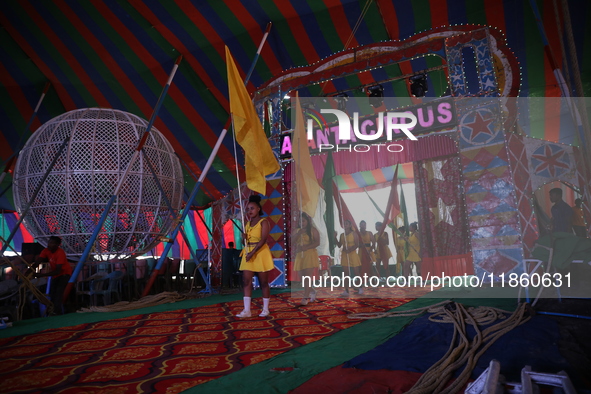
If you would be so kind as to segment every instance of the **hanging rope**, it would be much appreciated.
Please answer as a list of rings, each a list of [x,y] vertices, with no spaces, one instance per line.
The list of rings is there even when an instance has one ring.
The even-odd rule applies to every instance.
[[[426,371],[412,388],[407,392],[413,394],[423,394],[440,393],[445,394],[458,392],[467,382],[481,355],[501,336],[529,320],[531,316],[527,314],[529,304],[521,303],[513,313],[496,308],[483,306],[467,309],[461,304],[447,300],[428,307],[398,312],[354,314],[348,318],[367,319],[386,317],[418,315],[426,311],[433,314],[428,318],[432,322],[454,324],[454,332],[450,346],[444,356]],[[471,341],[467,338],[467,324],[472,325],[477,333]],[[463,370],[457,378],[448,386],[448,382],[454,372],[463,366]],[[498,320],[502,321],[482,331],[480,327],[491,324]]]
[[[353,28],[344,46],[343,50],[346,50],[351,42],[355,36],[356,31],[358,30],[365,16],[368,11],[370,6],[373,1],[374,0],[367,0],[354,27]],[[321,93],[317,96],[322,96],[323,93],[326,86],[328,82],[326,82],[322,84]]]
[[[187,297],[176,292],[163,292],[158,294],[145,296],[138,300],[133,302],[123,301],[107,306],[91,306],[87,308],[82,308],[76,312],[78,313],[95,312],[111,312],[126,311],[149,307],[167,303],[171,303],[179,301],[185,300]]]
[[[354,37],[356,32],[360,26],[373,0],[367,0],[357,21],[347,41],[344,46],[345,51]]]

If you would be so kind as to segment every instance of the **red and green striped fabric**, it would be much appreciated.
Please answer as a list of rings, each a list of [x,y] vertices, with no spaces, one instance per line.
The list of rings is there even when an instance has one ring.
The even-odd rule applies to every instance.
[[[225,71],[224,45],[228,45],[244,75],[249,68],[268,21],[274,24],[248,86],[251,91],[284,70],[317,62],[341,50],[382,41],[402,40],[432,28],[462,24],[478,24],[490,26],[503,32],[521,67],[521,97],[556,96],[560,94],[528,0],[218,0],[131,1],[70,0],[55,2],[24,0],[0,2],[0,157],[3,162],[18,148],[18,142],[33,111],[46,82],[52,86],[30,129],[35,130],[44,122],[69,110],[96,106],[120,109],[148,119],[176,58],[181,54],[183,58],[155,124],[171,141],[176,151],[193,173],[199,175],[228,116],[227,85]],[[591,51],[583,49],[591,47],[591,4],[585,0],[568,0],[575,47],[585,94],[591,93]],[[573,74],[565,29],[566,23],[560,1],[537,0],[552,52],[571,83]],[[203,205],[224,195],[236,185],[233,139],[227,136],[204,185],[213,195],[199,194],[196,204]],[[325,89],[335,90],[367,84],[385,77],[399,75],[403,67],[426,68],[433,59],[418,59],[410,62],[345,78],[336,86],[327,85]],[[560,131],[542,116],[542,121],[530,132],[535,137],[561,141]],[[12,203],[9,192],[0,202],[7,209]],[[187,189],[196,182],[187,172]],[[428,94],[442,93],[433,88]],[[238,152],[240,167],[243,156]]]
[[[0,247],[4,246],[4,240],[8,238],[12,230],[14,229],[19,218],[18,214],[14,212],[4,212],[0,214],[0,234],[2,238],[0,241]],[[33,237],[21,223],[10,244],[10,245],[6,250],[10,254],[13,252],[21,252],[22,247],[22,243],[30,243],[35,241]]]

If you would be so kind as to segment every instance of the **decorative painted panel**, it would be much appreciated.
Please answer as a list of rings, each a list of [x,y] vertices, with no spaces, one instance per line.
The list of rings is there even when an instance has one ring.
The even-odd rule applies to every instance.
[[[513,178],[509,163],[510,159],[506,147],[502,128],[503,120],[497,102],[485,103],[480,100],[469,100],[459,107],[461,112],[460,138],[460,153],[462,160],[462,168],[466,198],[466,204],[474,262],[475,274],[479,276],[488,273],[498,274],[507,273],[520,268],[520,262],[523,258],[523,249],[521,241],[521,231]]]
[[[515,187],[515,192],[517,203],[522,240],[524,245],[524,252],[526,257],[530,257],[532,248],[539,236],[538,225],[532,203],[533,192],[531,183],[528,163],[528,159],[523,137],[509,132],[506,136],[506,140],[511,170]]]

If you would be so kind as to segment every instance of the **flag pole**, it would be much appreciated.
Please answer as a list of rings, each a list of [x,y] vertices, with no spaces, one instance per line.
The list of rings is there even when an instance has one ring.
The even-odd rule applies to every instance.
[[[231,114],[226,122],[226,123],[219,136],[206,164],[205,164],[198,181],[195,185],[190,195],[182,212],[181,217],[176,227],[173,229],[171,239],[176,239],[180,226],[184,221],[197,194],[215,158],[223,140],[232,121]],[[165,258],[172,247],[172,243],[167,243],[165,247],[164,251],[152,273],[142,293],[142,297],[147,296],[157,276]],[[271,23],[269,23],[261,41],[259,48],[251,66],[251,69],[244,82],[246,85],[255,66],[259,56],[258,56],[268,36],[268,32],[270,29]],[[206,280],[206,291],[211,291],[210,283]]]
[[[138,157],[140,152],[145,144],[169,88],[175,75],[179,65],[182,59],[182,55],[177,58],[167,81],[159,97],[154,110],[146,128],[137,146],[123,175],[122,175],[116,188],[106,205],[102,214],[82,254],[64,291],[64,299],[67,298],[85,262],[88,257],[96,239],[102,227],[108,216],[110,210],[117,197],[122,186],[127,176]]]
[[[383,223],[379,231],[378,230],[377,238],[381,237],[387,225],[390,221],[390,214],[392,207],[396,203],[392,200],[397,197],[396,189],[397,185],[398,175],[399,163],[397,163],[396,168],[391,184],[391,190],[389,198],[387,204],[386,211],[384,215]]]
[[[240,222],[243,227],[238,229],[241,231],[243,237],[242,241],[245,246],[247,241],[246,235],[245,228],[245,218],[243,206],[242,201],[242,189],[240,180],[237,156],[236,137],[235,133],[232,133],[233,140],[234,154],[237,181],[238,189],[238,201],[240,208]],[[234,120],[232,114],[230,114],[230,117],[233,129],[235,130],[234,125]]]
[[[268,22],[267,26],[260,43],[256,53],[245,79],[245,85],[247,84],[255,67],[263,47],[266,41],[272,26],[272,22]]]
[[[239,200],[240,210],[242,229],[238,228],[244,236],[246,235],[244,230],[245,228],[245,216],[243,210],[241,187],[240,181],[239,172],[237,161],[236,148],[236,142],[235,133],[233,133],[234,153],[236,164],[236,169],[238,188],[238,196]],[[254,58],[248,71],[246,75],[244,83],[247,84],[251,76],[259,57],[270,31],[272,26],[272,22],[268,22],[267,26],[260,43]],[[230,116],[233,129],[236,130],[233,126],[233,119],[231,114]]]

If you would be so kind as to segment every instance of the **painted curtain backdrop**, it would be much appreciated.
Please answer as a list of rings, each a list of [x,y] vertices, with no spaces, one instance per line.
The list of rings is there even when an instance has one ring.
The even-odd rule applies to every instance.
[[[180,233],[177,236],[168,256],[172,258],[191,259],[190,250],[204,249],[207,245],[211,244],[211,237],[207,229],[206,224],[211,229],[212,225],[211,216],[211,207],[201,212],[191,211],[185,219],[183,227],[188,239],[189,243],[188,245]],[[223,224],[221,244],[226,247],[229,242],[234,242],[235,248],[240,249],[242,244],[242,239],[239,220],[234,219],[230,219]],[[160,243],[151,251],[147,255],[160,256],[164,250],[164,244]],[[200,214],[205,219],[206,225],[199,217]],[[237,225],[232,224],[232,220],[236,222]]]
[[[209,235],[205,226],[197,216],[197,211],[191,211],[187,216],[184,223],[184,229],[187,235],[189,242],[188,246],[182,237],[179,233],[169,254],[170,258],[191,259],[189,250],[203,249],[210,241]],[[18,213],[14,212],[5,212],[0,215],[0,235],[6,240],[19,218]],[[26,243],[35,242],[35,240],[21,223],[17,232],[10,245],[18,252],[21,253],[22,243]],[[224,245],[231,241],[239,244],[240,234],[238,230],[234,229],[230,222],[226,222],[224,229]],[[165,246],[161,242],[153,250],[146,254],[148,256],[160,256]],[[210,214],[206,209],[205,214],[206,221]]]
[[[421,161],[414,164],[415,181],[418,213],[419,217],[419,232],[422,238],[422,247],[423,257],[440,257],[466,254],[470,251],[468,226],[465,219],[466,213],[462,187],[461,172],[461,164],[458,156],[451,156],[447,157]]]

